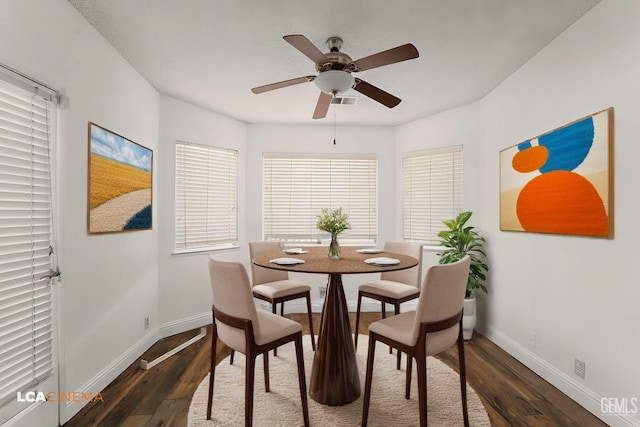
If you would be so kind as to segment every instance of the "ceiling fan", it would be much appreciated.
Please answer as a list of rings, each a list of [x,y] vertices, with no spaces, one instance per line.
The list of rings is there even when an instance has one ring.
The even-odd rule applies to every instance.
[[[323,53],[308,39],[303,35],[286,35],[282,38],[309,58],[316,64],[317,76],[310,75],[252,88],[253,93],[258,94],[298,84],[314,81],[321,91],[313,116],[314,120],[326,117],[329,106],[333,97],[352,88],[366,96],[390,108],[394,107],[400,103],[400,99],[361,79],[353,77],[351,73],[369,70],[374,68],[416,58],[420,55],[414,45],[406,44],[353,61],[350,56],[340,51],[343,43],[342,39],[338,37],[329,37],[326,43],[329,49],[329,53]]]

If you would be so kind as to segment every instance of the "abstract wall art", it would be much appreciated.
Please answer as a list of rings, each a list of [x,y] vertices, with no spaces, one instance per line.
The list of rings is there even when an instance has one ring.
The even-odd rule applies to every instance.
[[[508,148],[500,152],[500,229],[506,231],[518,231],[602,237],[613,237],[613,108],[609,108]]]
[[[138,144],[93,123],[89,122],[88,215],[88,233],[107,233],[151,229],[152,223],[152,150]]]

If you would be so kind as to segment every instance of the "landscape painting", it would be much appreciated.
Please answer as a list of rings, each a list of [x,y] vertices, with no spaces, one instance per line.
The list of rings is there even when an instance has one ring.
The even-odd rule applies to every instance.
[[[89,163],[88,186],[88,233],[109,233],[152,229],[152,150],[138,144],[93,123],[89,122]]]
[[[602,237],[613,237],[612,215],[613,187],[613,145],[612,128],[613,108],[609,108],[503,150],[500,154],[500,229],[504,230]]]

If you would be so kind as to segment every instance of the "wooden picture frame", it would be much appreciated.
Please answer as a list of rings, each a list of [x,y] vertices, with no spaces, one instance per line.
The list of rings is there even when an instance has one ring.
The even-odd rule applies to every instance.
[[[500,229],[504,231],[518,231],[587,236],[613,238],[613,108],[608,108],[521,143],[500,151]]]
[[[88,122],[88,190],[87,229],[89,234],[111,233],[140,230],[148,230],[152,228],[152,180],[153,151],[94,123]]]

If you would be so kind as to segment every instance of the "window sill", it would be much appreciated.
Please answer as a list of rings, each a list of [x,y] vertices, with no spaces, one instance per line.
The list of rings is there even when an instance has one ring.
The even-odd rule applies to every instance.
[[[236,244],[230,244],[226,245],[221,245],[212,247],[208,247],[194,248],[188,249],[174,250],[171,255],[174,256],[184,256],[201,254],[208,253],[213,253],[226,250],[232,250],[241,248]]]

